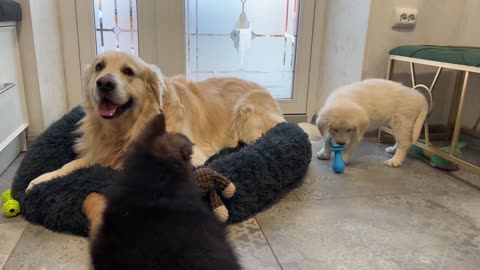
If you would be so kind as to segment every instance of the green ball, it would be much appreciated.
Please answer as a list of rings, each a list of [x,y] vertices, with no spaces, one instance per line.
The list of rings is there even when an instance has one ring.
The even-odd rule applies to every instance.
[[[20,212],[20,205],[18,201],[13,199],[9,199],[11,200],[7,200],[2,206],[3,213],[8,217],[13,217],[17,216]]]
[[[12,199],[11,193],[11,189],[9,189],[5,190],[2,194],[2,202],[6,202],[11,199]]]

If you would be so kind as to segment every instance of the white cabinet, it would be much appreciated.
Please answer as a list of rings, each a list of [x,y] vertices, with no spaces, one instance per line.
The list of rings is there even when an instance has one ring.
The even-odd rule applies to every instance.
[[[0,23],[0,174],[13,160],[18,154],[21,148],[25,148],[25,130],[28,125],[28,117],[26,107],[20,58],[19,54],[16,28],[14,23]]]

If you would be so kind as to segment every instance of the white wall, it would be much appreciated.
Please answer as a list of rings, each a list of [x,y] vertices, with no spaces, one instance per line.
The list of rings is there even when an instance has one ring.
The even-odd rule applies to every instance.
[[[18,28],[20,43],[19,41],[27,105],[30,119],[29,136],[35,137],[42,133],[47,127],[61,116],[67,111],[67,103],[64,70],[59,22],[58,0],[18,0],[22,7],[23,19]]]
[[[43,119],[43,114],[42,107],[37,103],[41,99],[40,95],[37,68],[37,64],[35,56],[35,50],[33,37],[32,20],[30,12],[30,7],[29,0],[16,0],[21,4],[22,10],[22,20],[18,25],[17,30],[19,38],[19,45],[24,83],[24,88],[30,123],[28,130],[32,133],[38,135],[44,127]]]
[[[362,75],[362,67],[364,59],[364,54],[370,7],[370,0],[328,0],[326,7],[322,51],[322,57],[319,84],[319,107],[323,106],[325,100],[329,93],[335,88],[345,84],[360,80]]]
[[[396,46],[417,44],[480,46],[480,1],[475,0],[372,0],[364,61],[362,78],[378,77],[385,78],[388,51]],[[436,99],[434,112],[431,117],[431,123],[441,123],[446,121],[449,109],[454,78],[453,72],[446,72],[440,79],[434,93]],[[391,29],[391,18],[394,7],[414,7],[418,8],[417,25],[413,31],[400,31]],[[473,76],[469,88],[470,93],[465,113],[465,124],[471,125],[480,112],[477,105],[480,101],[480,75]],[[409,85],[408,65],[400,64],[395,67],[396,73],[394,79],[403,81]],[[421,74],[418,79],[422,82],[431,82],[435,69],[418,67],[417,71]]]
[[[33,22],[34,20],[33,28],[39,81],[42,105],[44,109],[44,125],[48,126],[66,112],[67,106],[63,58],[63,53],[61,45],[61,40],[59,23],[58,0],[30,0]]]

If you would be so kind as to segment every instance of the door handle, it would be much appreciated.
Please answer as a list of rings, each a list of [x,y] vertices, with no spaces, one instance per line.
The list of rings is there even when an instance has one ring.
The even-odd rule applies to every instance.
[[[2,94],[12,88],[17,84],[13,83],[4,83],[4,84],[0,86],[0,94]]]

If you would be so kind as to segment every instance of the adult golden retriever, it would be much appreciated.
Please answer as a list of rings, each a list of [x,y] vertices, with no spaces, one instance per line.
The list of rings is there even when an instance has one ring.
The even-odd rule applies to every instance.
[[[278,123],[285,121],[277,103],[267,90],[255,83],[236,78],[214,78],[197,82],[188,80],[181,75],[165,79],[157,68],[128,53],[110,51],[99,55],[85,72],[84,102],[83,107],[86,114],[80,123],[78,131],[81,135],[75,145],[78,158],[59,169],[39,176],[30,183],[27,190],[38,184],[69,173],[74,170],[94,164],[99,164],[117,169],[121,168],[125,152],[128,146],[151,119],[162,111],[166,117],[166,127],[168,132],[179,132],[184,134],[195,144],[192,159],[193,165],[201,165],[210,156],[222,148],[235,146],[239,140],[250,144]]]

